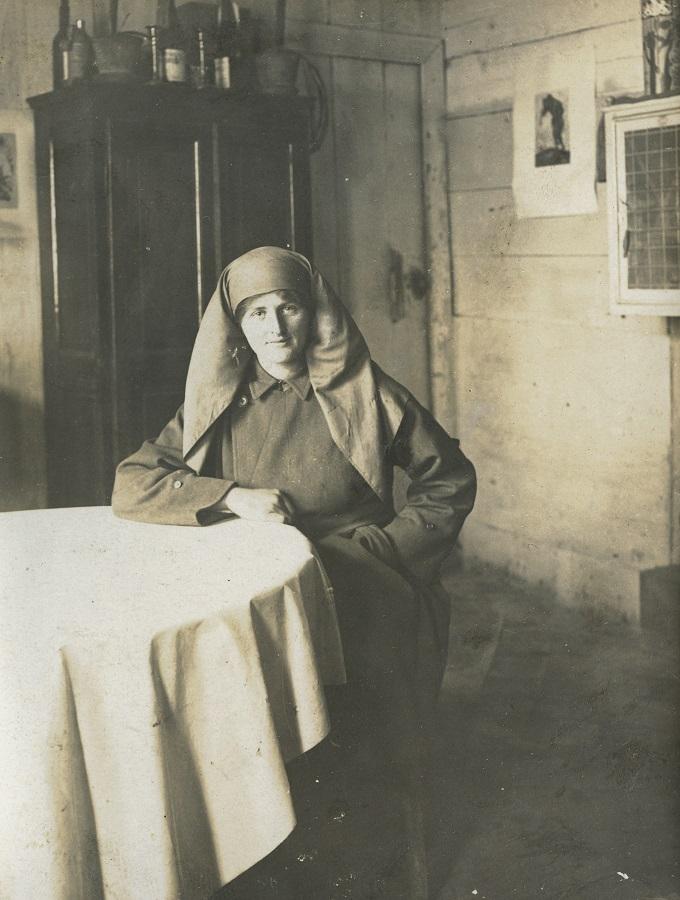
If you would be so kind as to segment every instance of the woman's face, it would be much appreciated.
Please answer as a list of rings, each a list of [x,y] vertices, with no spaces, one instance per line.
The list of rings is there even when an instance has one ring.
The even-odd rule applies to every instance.
[[[267,365],[280,366],[298,366],[304,362],[305,352],[309,337],[311,314],[309,309],[300,299],[294,291],[285,290],[263,294],[244,300],[237,308],[236,317],[246,339],[262,366],[267,370]]]

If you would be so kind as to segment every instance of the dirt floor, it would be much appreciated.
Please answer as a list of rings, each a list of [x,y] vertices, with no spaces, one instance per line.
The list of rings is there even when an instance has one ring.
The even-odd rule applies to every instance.
[[[547,897],[553,900],[680,900],[680,646],[677,633],[646,632],[601,614],[588,614],[556,605],[550,598],[515,581],[480,570],[449,576],[447,585],[454,596],[450,656],[442,701],[432,780],[430,844],[432,900],[509,900]]]

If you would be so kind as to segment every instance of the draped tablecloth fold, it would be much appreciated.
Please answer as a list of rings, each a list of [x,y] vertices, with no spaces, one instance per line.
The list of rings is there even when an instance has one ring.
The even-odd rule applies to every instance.
[[[7,513],[0,516],[1,617],[0,674],[1,760],[3,800],[0,816],[0,897],[136,900],[206,897],[270,852],[296,824],[284,763],[318,743],[329,732],[323,685],[345,682],[343,657],[330,584],[310,543],[294,528],[234,520],[199,529],[131,523],[115,519],[108,507]]]

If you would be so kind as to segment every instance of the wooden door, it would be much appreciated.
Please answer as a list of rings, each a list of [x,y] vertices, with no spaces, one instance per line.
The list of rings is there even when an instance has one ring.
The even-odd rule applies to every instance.
[[[443,45],[439,39],[391,33],[387,38],[380,32],[361,28],[289,21],[286,41],[309,56],[319,69],[330,96],[330,128],[321,150],[311,158],[315,260],[334,282],[364,332],[376,362],[405,385],[451,430],[455,418],[451,400],[451,279],[444,120],[445,108]]]
[[[420,133],[420,87],[418,66],[378,61],[337,58],[333,66],[333,130],[336,163],[335,180],[339,291],[350,307],[378,364],[408,387],[423,403],[429,403],[427,295],[417,290],[425,268],[422,155]]]

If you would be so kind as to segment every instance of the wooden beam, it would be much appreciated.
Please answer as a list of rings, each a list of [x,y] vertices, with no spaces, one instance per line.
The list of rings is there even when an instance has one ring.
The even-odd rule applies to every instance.
[[[595,3],[582,0],[493,0],[492,4],[479,4],[478,11],[471,20],[450,23],[445,32],[447,58],[458,57],[510,47],[514,47],[566,35],[606,28],[633,22],[637,24],[641,42],[640,7],[638,0],[617,0],[613,3]]]
[[[447,185],[447,155],[444,112],[446,107],[445,88],[445,65],[443,43],[438,46],[421,66],[421,83],[424,199],[425,205],[425,245],[426,267],[430,280],[429,313],[429,359],[433,413],[451,434],[456,430],[455,389],[453,374],[453,299],[449,208]]]
[[[329,56],[399,63],[422,64],[442,45],[440,40],[427,37],[406,35],[355,27],[312,23],[301,20],[286,19],[286,46],[299,51]]]
[[[671,504],[670,539],[671,547],[671,562],[675,564],[680,563],[680,318],[674,317],[669,319],[670,346],[671,358]]]

